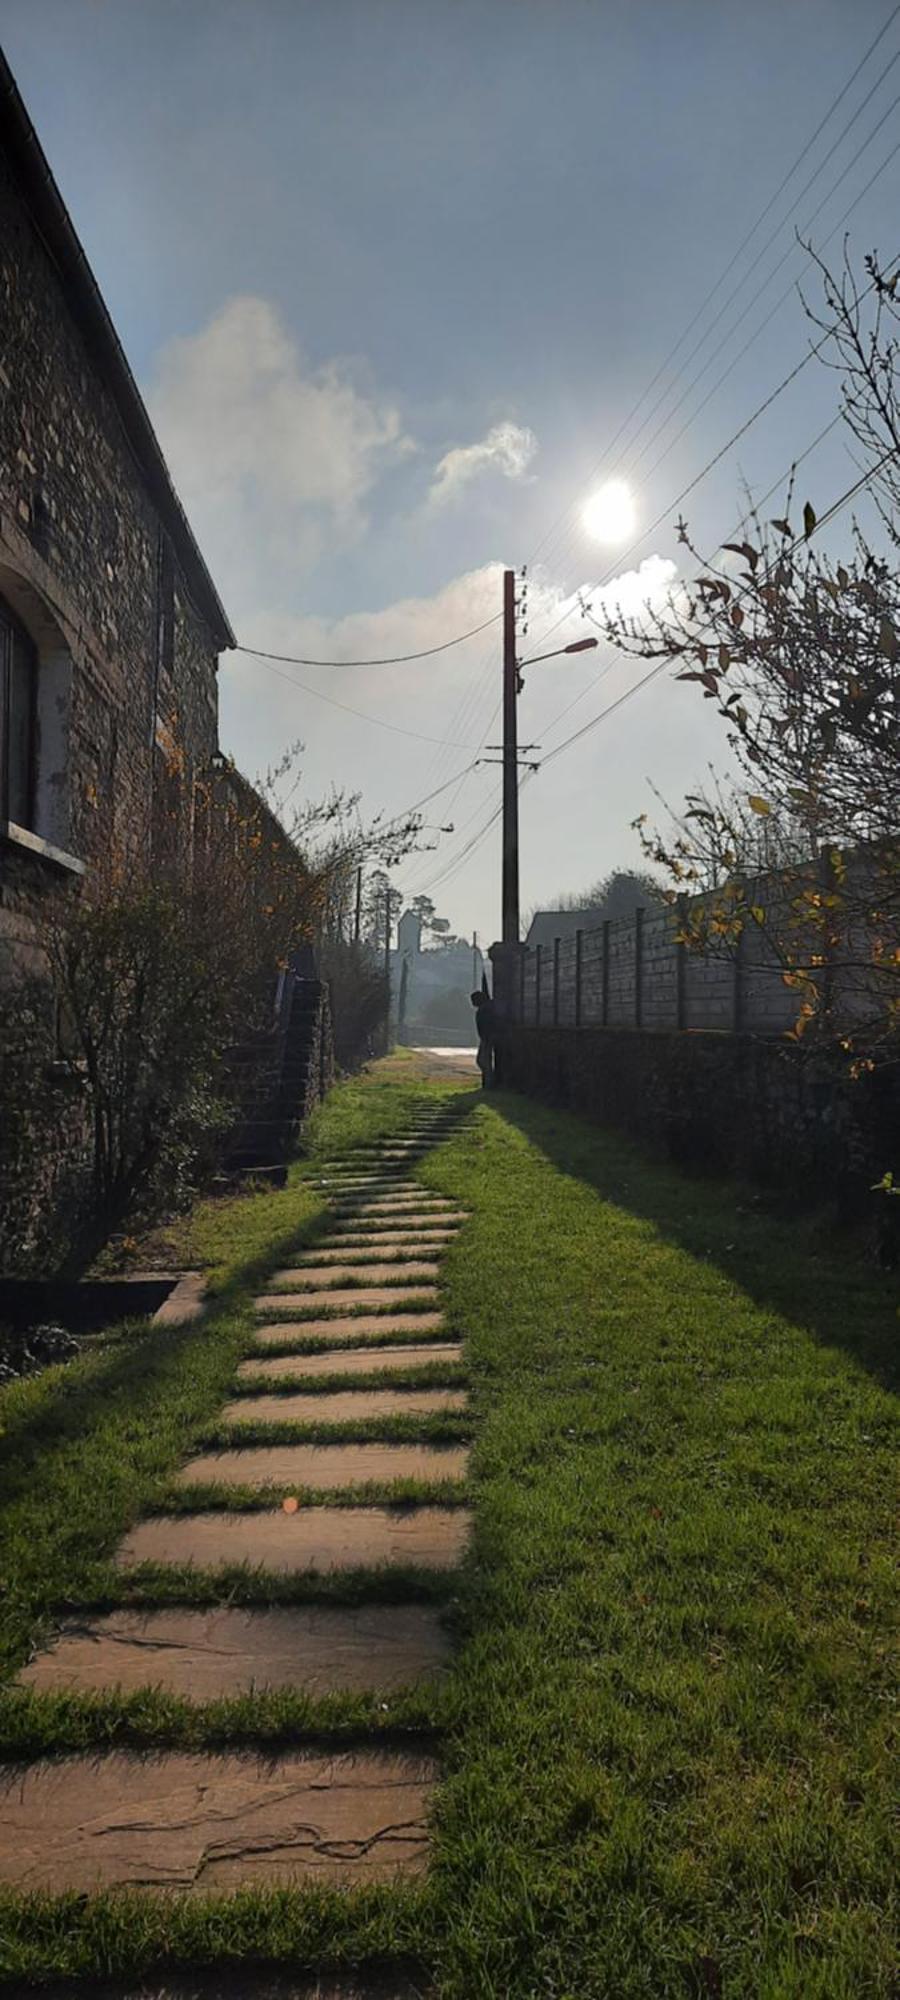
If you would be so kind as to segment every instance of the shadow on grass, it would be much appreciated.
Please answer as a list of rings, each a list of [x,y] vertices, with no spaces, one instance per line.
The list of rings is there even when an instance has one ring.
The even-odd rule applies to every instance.
[[[616,1130],[508,1090],[491,1093],[490,1107],[517,1129],[560,1170],[596,1190],[606,1200],[652,1224],[665,1237],[703,1263],[712,1263],[755,1302],[804,1328],[823,1343],[841,1349],[883,1386],[897,1389],[897,1282],[866,1263],[856,1240],[833,1235],[826,1246],[821,1216],[776,1214],[777,1195],[735,1180],[723,1181],[692,1174],[648,1153]]]

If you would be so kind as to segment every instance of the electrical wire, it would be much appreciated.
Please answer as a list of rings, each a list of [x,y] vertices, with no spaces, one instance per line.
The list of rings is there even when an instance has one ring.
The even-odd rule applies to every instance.
[[[298,680],[293,676],[283,673],[264,656],[260,656],[268,671],[312,697],[369,724],[417,741],[439,746],[443,748],[472,749],[477,746],[446,738],[439,738],[394,724],[374,715],[362,711]]]
[[[882,458],[819,516],[809,534],[803,533],[796,536],[778,554],[763,572],[763,576],[771,573],[772,568],[800,545],[819,533],[854,497],[874,479],[892,459],[898,457],[897,449],[892,447]],[[597,716],[574,732],[542,759],[541,770],[619,709],[653,679],[672,663],[667,657],[656,664],[652,670],[629,688]],[[747,595],[750,585],[735,592],[733,601],[739,604],[741,597]]]
[[[611,454],[702,317],[718,291],[730,275],[754,236],[765,221],[867,63],[900,13],[899,3],[894,8],[780,183],[685,327],[660,364],[651,380],[620,424],[585,483],[593,481],[605,467]],[[556,519],[528,558],[529,562],[534,561],[578,504],[573,502]],[[668,388],[674,387],[690,361],[690,355],[680,365]],[[884,71],[856,114],[863,109],[889,71]],[[822,171],[838,145],[839,139],[820,164],[817,173]],[[788,218],[784,217],[769,240],[770,244]]]
[[[404,655],[345,660],[317,659],[282,654],[240,644],[233,647],[232,651],[257,658],[263,661],[311,667],[351,668],[404,664],[432,657],[451,649],[477,636],[499,621],[503,613],[497,612],[475,627],[437,645]]]

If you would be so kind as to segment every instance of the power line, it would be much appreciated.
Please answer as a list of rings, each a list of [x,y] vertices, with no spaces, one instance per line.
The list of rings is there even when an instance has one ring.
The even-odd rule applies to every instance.
[[[254,657],[263,661],[312,667],[367,667],[404,664],[435,656],[459,645],[487,630],[490,626],[498,622],[502,614],[496,613],[475,627],[435,646],[399,656],[386,656],[362,659],[317,659],[287,655],[239,644],[230,650]]]
[[[791,553],[804,541],[808,541],[835,517],[898,453],[893,447],[867,472],[831,504],[817,520],[809,535],[804,533],[794,537],[766,568],[765,574],[770,573],[775,564]],[[652,670],[629,688],[597,716],[574,732],[542,759],[542,769],[621,707],[668,666],[672,663],[666,658],[656,664]],[[735,593],[735,603],[748,593],[749,586]]]
[[[728,377],[740,363],[795,290],[792,280],[737,353],[732,358],[677,433],[669,441],[650,466],[644,477],[650,479],[679,441],[688,431]],[[659,423],[634,458],[630,460],[626,469],[632,472],[670,423],[694,388],[698,385],[709,368],[743,323],[753,306],[748,306],[739,315],[732,326],[722,337],[668,413]],[[824,239],[823,248],[832,240],[900,151],[900,141],[891,150],[850,203]],[[889,107],[807,222],[804,229],[809,230],[856,162],[900,102],[899,97]],[[792,244],[782,256],[756,294],[754,304],[760,297],[795,250]],[[556,555],[557,562],[563,550],[569,547],[574,539],[574,528],[568,535]],[[665,393],[675,387],[691,357],[689,356]],[[606,575],[612,575],[625,557],[620,553],[616,563]],[[631,451],[644,427],[643,423],[628,447]],[[621,466],[625,456],[624,452],[615,463],[614,470]],[[631,547],[639,547],[642,536]],[[646,533],[652,533],[656,522]],[[806,262],[813,261],[811,253]]]
[[[442,748],[471,749],[477,747],[454,739],[438,738],[394,724],[374,715],[364,712],[296,679],[296,677],[281,673],[278,668],[271,664],[267,655],[259,656],[268,670],[299,690],[337,709],[369,724],[420,742],[438,745]]]
[[[752,505],[757,510],[764,506],[798,467],[807,460],[829,434],[843,422],[842,412],[838,411],[804,450],[793,458],[767,490]],[[615,657],[614,653],[598,675],[556,715],[546,727],[546,733],[555,730],[560,722],[597,686]],[[747,517],[745,513],[726,539],[734,541],[743,530]],[[598,630],[603,629],[587,607],[585,614]]]
[[[603,468],[615,448],[726,280],[756,233],[771,211],[882,40],[900,13],[899,3],[894,8],[780,183],[777,189],[757,218],[685,327],[657,369],[653,377],[618,427],[601,458],[595,465],[588,479],[593,480]],[[527,559],[533,561],[574,508],[575,503],[564,509]],[[683,361],[669,387],[673,388],[689,363],[690,357]],[[834,145],[816,171],[821,172],[835,150]],[[859,110],[864,108],[874,92],[870,92]],[[787,216],[773,233],[778,234]],[[885,70],[874,89],[884,80]]]

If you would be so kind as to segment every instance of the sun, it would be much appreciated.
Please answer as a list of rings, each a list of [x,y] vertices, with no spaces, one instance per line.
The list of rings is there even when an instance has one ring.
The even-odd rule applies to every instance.
[[[598,489],[585,503],[582,513],[583,526],[588,535],[599,542],[614,544],[625,542],[633,533],[637,518],[634,498],[628,485],[623,480],[611,480]]]

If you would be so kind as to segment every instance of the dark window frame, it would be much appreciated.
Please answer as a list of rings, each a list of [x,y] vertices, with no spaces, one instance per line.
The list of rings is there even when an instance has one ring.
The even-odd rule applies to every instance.
[[[0,819],[3,823],[23,826],[26,831],[35,831],[37,775],[38,711],[38,652],[31,635],[6,600],[0,595]],[[27,734],[24,778],[26,806],[25,814],[11,815],[10,808],[13,792],[12,749],[10,714],[13,664],[16,648],[28,671]]]

